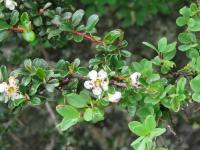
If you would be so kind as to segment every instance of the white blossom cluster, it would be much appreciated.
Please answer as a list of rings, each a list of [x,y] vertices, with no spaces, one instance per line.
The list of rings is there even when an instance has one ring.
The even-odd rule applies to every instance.
[[[101,70],[98,72],[94,70],[93,70],[89,72],[88,75],[89,80],[85,81],[84,85],[86,89],[92,90],[93,94],[98,97],[100,97],[103,91],[107,91],[108,89],[108,83],[109,85],[108,77],[107,73],[103,70]]]
[[[2,82],[0,85],[0,93],[4,94],[5,96],[4,102],[6,103],[10,100],[14,100],[13,101],[17,99],[24,97],[20,94],[18,84],[17,86],[17,81],[15,77],[11,76],[10,78],[9,76],[8,83],[6,82]]]
[[[105,70],[100,70],[98,73],[96,70],[93,70],[89,72],[88,75],[89,80],[85,81],[84,85],[86,89],[91,90],[92,90],[92,93],[99,98],[102,96],[103,91],[107,91],[108,89],[109,82],[107,72],[103,71]],[[139,72],[134,72],[130,77],[132,86],[135,88],[139,88],[140,84],[139,79],[141,75]],[[122,97],[122,96],[121,92],[117,91],[116,92],[112,94],[108,94],[108,101],[111,102],[115,103],[119,102]]]
[[[11,10],[14,10],[17,5],[17,3],[13,0],[4,0],[5,7]]]
[[[134,88],[139,88],[140,84],[139,79],[141,75],[139,72],[135,72],[130,76],[131,80],[131,83]]]

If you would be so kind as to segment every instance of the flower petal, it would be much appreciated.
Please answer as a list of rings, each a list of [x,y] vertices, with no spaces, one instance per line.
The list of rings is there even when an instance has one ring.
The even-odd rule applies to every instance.
[[[104,91],[107,91],[108,89],[108,82],[107,81],[103,81],[101,85]]]
[[[136,72],[134,73],[130,76],[133,87],[134,86],[139,84],[139,79],[141,75],[139,72]]]
[[[91,81],[85,81],[84,83],[84,87],[87,89],[92,89],[94,87],[94,83]]]
[[[108,101],[115,103],[119,102],[122,96],[120,91],[119,93],[118,91],[108,97]]]
[[[17,3],[15,1],[11,0],[5,0],[5,7],[6,7],[11,10],[14,10],[15,8],[16,5],[17,7]]]
[[[94,95],[99,96],[101,95],[102,91],[103,90],[99,87],[95,87],[92,91]]]
[[[13,101],[17,99],[23,98],[23,96],[19,93],[15,93],[11,96],[11,100],[13,100]]]
[[[98,72],[98,76],[100,79],[104,79],[107,78],[108,75],[106,74],[108,73],[103,70],[101,70]]]
[[[17,83],[17,81],[15,77],[11,76],[10,76],[8,81],[10,85],[16,85]]]
[[[4,82],[0,84],[0,93],[1,93],[5,92],[8,88],[8,84],[5,82]]]
[[[88,77],[92,80],[96,80],[97,78],[97,71],[93,70],[88,73]]]

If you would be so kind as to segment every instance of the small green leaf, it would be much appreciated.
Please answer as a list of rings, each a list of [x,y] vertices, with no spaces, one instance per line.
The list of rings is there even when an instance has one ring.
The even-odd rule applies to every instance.
[[[135,115],[137,108],[135,105],[130,105],[132,106],[128,106],[128,111],[129,115],[134,116],[135,116]]]
[[[173,43],[167,45],[166,50],[162,53],[169,53],[175,50],[176,48],[176,46],[177,42],[173,42]]]
[[[142,140],[143,142],[144,137],[143,136],[136,139],[136,140],[131,143],[131,146],[136,149],[136,148],[141,142]]]
[[[180,93],[180,94],[184,92],[186,83],[186,79],[183,77],[179,79],[177,83],[176,93]]]
[[[8,72],[6,66],[4,66],[4,65],[0,67],[0,81],[7,81],[8,77],[9,77]]]
[[[185,17],[190,17],[191,13],[191,12],[190,8],[189,8],[185,6],[186,7],[181,8],[179,12],[181,14]]]
[[[80,117],[80,113],[73,107],[68,105],[59,105],[56,107],[56,111],[63,117],[67,119],[79,118]]]
[[[61,31],[67,31],[68,32],[72,30],[72,25],[68,22],[63,22],[65,23],[61,23],[60,28]]]
[[[73,107],[68,105],[58,105],[56,108],[56,110],[63,118],[62,122],[59,125],[58,123],[58,127],[63,131],[66,130],[72,126],[79,122],[80,117],[80,113]]]
[[[48,81],[48,82],[45,86],[46,90],[49,92],[54,92],[55,88],[59,86],[59,82],[58,79],[52,79]]]
[[[43,8],[44,10],[50,7],[52,4],[51,2],[47,2],[44,6]]]
[[[19,12],[17,10],[13,10],[11,14],[10,24],[13,26],[16,25],[19,20]]]
[[[80,96],[84,98],[86,100],[84,101],[90,102],[91,100],[90,94],[89,91],[85,90],[83,90],[80,92]]]
[[[105,42],[109,44],[109,43],[113,43],[116,39],[120,37],[121,35],[120,31],[116,30],[114,30],[109,32],[105,35],[104,40]]]
[[[180,51],[184,51],[182,52],[187,51],[198,46],[198,44],[196,42],[195,44],[185,45],[181,45],[178,47]]]
[[[146,145],[145,140],[144,138],[140,144],[139,142],[139,145],[137,149],[138,150],[145,150],[146,149]]]
[[[148,77],[147,82],[150,83],[151,83],[160,79],[160,75],[158,74],[149,74]]]
[[[32,103],[30,104],[37,106],[35,105],[40,105],[42,102],[40,98],[38,97],[33,97],[34,98],[31,98],[30,102]]]
[[[23,98],[19,98],[21,99],[17,99],[13,101],[12,100],[11,107],[12,109],[19,106],[20,105],[24,102],[25,102],[25,99]]]
[[[97,107],[95,107],[91,110],[93,110],[93,115],[92,122],[95,123],[99,121],[102,121],[104,118],[104,111],[103,111],[99,108]]]
[[[26,59],[24,62],[24,66],[26,70],[31,71],[32,65],[32,61],[30,59]]]
[[[190,32],[182,32],[184,33],[180,33],[178,36],[178,40],[182,43],[185,44],[189,44],[197,41],[195,34]]]
[[[95,27],[99,20],[99,19],[98,15],[92,15],[88,18],[86,26],[86,31],[88,32],[92,31],[94,27]]]
[[[91,121],[93,118],[93,110],[91,108],[87,108],[84,113],[83,117],[85,121]]]
[[[80,23],[82,19],[84,14],[84,10],[80,9],[76,11],[72,16],[72,23],[73,27],[75,27],[80,24]]]
[[[121,50],[121,55],[125,57],[131,57],[132,54],[130,54],[132,53],[126,50]]]
[[[20,21],[22,25],[25,25],[30,21],[29,16],[27,12],[23,12],[21,16],[20,17]]]
[[[166,133],[166,129],[164,128],[156,128],[151,132],[151,136],[156,137],[162,135],[165,131]]]
[[[29,94],[30,96],[34,95],[37,91],[41,83],[39,81],[35,80],[34,80],[30,89]]]
[[[178,17],[176,20],[176,24],[181,27],[187,24],[187,22],[189,18],[185,17]]]
[[[3,30],[9,29],[11,26],[12,25],[7,24],[4,20],[0,19],[0,31]]]
[[[4,41],[5,40],[9,37],[10,32],[6,30],[2,30],[4,31],[0,31],[0,42]]]
[[[166,50],[167,46],[167,39],[168,38],[165,37],[161,38],[158,42],[158,51],[160,52],[164,52]]]
[[[189,28],[190,28],[194,27],[195,23],[196,23],[194,19],[192,18],[189,19],[187,24]]]
[[[151,114],[154,114],[154,109],[152,105],[151,104],[147,104],[143,106],[138,109],[136,115],[137,113],[137,117],[138,116],[142,119],[140,120],[145,120],[146,117]]]
[[[174,112],[178,112],[180,110],[180,106],[181,104],[179,100],[180,99],[174,98],[171,103],[171,107]]]
[[[139,136],[144,136],[148,134],[148,131],[140,122],[134,121],[130,122],[128,125],[130,130],[135,134]]]
[[[200,103],[200,93],[193,93],[192,95],[192,99],[197,102]]]
[[[71,18],[72,17],[72,13],[70,12],[65,12],[63,15],[64,20],[67,20]]]
[[[21,84],[25,86],[26,86],[30,83],[31,79],[31,76],[24,76],[22,79]]]
[[[83,35],[77,35],[73,34],[73,38],[75,42],[79,42],[83,41],[84,38]]]
[[[41,16],[37,16],[37,17],[33,19],[33,24],[38,27],[42,25],[43,23],[42,17]]]
[[[149,131],[151,131],[156,128],[156,124],[155,117],[152,115],[148,115],[150,116],[147,116],[144,122],[145,128]]]
[[[191,21],[188,27],[190,31],[196,32],[200,31],[200,18],[198,17],[196,17],[194,21],[194,18],[192,23]]]
[[[48,37],[46,38],[50,39],[54,37],[58,37],[57,36],[59,37],[61,33],[61,30],[57,29],[47,29]]]
[[[46,74],[45,70],[41,68],[37,68],[36,74],[39,79],[44,80],[46,76]]]
[[[153,45],[147,42],[143,42],[141,43],[148,47],[156,51],[157,51],[156,47]]]
[[[69,104],[77,108],[83,108],[87,106],[87,100],[83,97],[80,95],[73,93],[71,93],[66,96],[66,97]]]
[[[200,75],[197,76],[190,81],[190,85],[192,89],[195,93],[200,93],[200,86],[199,88],[200,82]]]
[[[28,42],[32,42],[35,41],[35,33],[31,30],[29,31],[27,31],[22,33],[22,37]]]
[[[69,119],[64,118],[61,123],[60,123],[57,125],[60,130],[61,128],[61,131],[65,131],[69,129],[69,128],[73,126],[79,122],[79,118]]]

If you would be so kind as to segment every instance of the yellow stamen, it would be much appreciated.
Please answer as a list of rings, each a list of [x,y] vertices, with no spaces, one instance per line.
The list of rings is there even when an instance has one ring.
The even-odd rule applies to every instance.
[[[17,92],[17,87],[13,86],[9,86],[7,92],[7,93],[8,96],[12,95]]]
[[[98,79],[95,81],[95,86],[99,87],[100,85],[101,87],[102,80]]]

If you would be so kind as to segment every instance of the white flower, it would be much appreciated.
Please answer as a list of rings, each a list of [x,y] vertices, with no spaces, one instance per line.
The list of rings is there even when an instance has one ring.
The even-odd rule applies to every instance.
[[[12,99],[16,99],[14,98],[18,96],[15,96],[19,94],[18,91],[18,86],[16,85],[8,85],[8,87],[6,91],[5,92],[8,97]]]
[[[95,87],[95,89],[94,87],[92,91],[94,95],[99,96],[100,96],[103,90],[101,90],[103,89],[99,87]]]
[[[93,70],[88,73],[88,78],[92,80],[96,80],[98,75],[97,71]]]
[[[101,70],[98,72],[98,76],[100,79],[104,79],[107,78],[107,72],[103,71],[105,70]]]
[[[90,81],[86,81],[85,80],[84,85],[86,89],[91,89],[95,86],[94,82]]]
[[[17,86],[17,81],[15,77],[11,76],[10,78],[9,76],[8,83],[4,82],[0,84],[0,93],[4,93],[5,94],[5,98],[4,102],[7,103],[9,99],[10,100],[14,100],[13,101],[15,100],[23,97],[24,96],[20,94],[18,84]]]
[[[0,93],[3,93],[7,90],[8,86],[6,82],[4,82],[0,84]]]
[[[103,91],[107,91],[108,90],[108,86],[109,82],[108,83],[107,73],[103,70],[101,70],[98,72],[94,70],[93,70],[88,73],[88,77],[90,80],[85,81],[84,85],[86,89],[92,90],[92,91],[94,95],[99,97],[102,93]]]
[[[108,96],[108,101],[115,103],[119,102],[122,96],[120,91],[119,93],[118,91],[116,92],[115,93]]]
[[[11,10],[14,10],[17,5],[17,3],[15,1],[11,0],[4,0],[5,6],[6,7]]]
[[[140,84],[139,79],[141,75],[139,72],[135,72],[130,76],[131,80],[131,83],[133,87],[138,88],[139,88]]]

